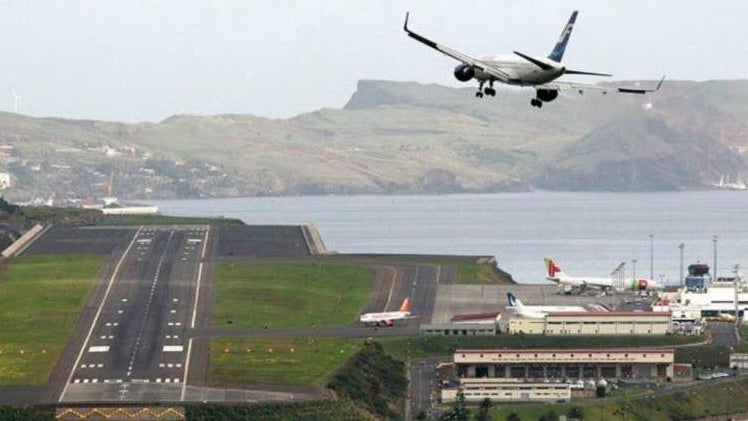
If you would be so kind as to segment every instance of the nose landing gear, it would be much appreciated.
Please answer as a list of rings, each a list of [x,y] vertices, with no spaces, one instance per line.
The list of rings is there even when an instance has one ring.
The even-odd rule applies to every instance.
[[[536,98],[533,98],[530,103],[534,107],[542,108],[542,101]]]

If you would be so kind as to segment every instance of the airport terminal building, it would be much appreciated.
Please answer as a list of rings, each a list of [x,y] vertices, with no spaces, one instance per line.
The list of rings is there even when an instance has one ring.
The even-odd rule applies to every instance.
[[[467,400],[481,400],[488,397],[494,400],[555,401],[569,399],[575,384],[603,379],[656,380],[667,381],[677,374],[674,362],[674,348],[604,348],[600,349],[457,349],[453,356],[458,385]],[[443,388],[441,394],[444,402],[456,398],[458,387]]]
[[[552,312],[541,318],[532,318],[514,317],[509,321],[507,331],[514,334],[577,335],[665,335],[671,331],[671,316],[669,312]]]
[[[674,371],[674,348],[615,348],[607,349],[459,349],[453,354],[458,377],[465,378],[544,379],[548,378],[563,379],[635,378],[650,379],[661,379],[672,378]]]

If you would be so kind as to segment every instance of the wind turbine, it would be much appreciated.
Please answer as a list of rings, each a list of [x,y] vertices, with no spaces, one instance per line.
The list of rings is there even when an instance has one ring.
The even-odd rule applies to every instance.
[[[22,97],[18,95],[16,91],[14,90],[13,89],[14,107],[14,111],[17,115],[19,112],[20,101],[22,100]]]

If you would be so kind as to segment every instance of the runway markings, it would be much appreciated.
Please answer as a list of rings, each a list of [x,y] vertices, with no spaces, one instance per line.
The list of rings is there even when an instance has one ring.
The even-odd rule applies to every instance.
[[[181,345],[165,345],[167,346],[163,346],[163,352],[183,352],[183,348],[185,348]]]
[[[108,352],[110,348],[109,346],[90,346],[88,352],[92,353],[103,352]]]

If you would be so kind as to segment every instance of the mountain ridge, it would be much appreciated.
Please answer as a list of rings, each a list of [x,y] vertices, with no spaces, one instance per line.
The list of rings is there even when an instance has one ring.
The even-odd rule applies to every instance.
[[[327,194],[392,194],[524,191],[535,189],[565,190],[646,191],[709,188],[722,174],[736,178],[746,171],[745,153],[748,147],[748,105],[741,100],[748,94],[748,81],[666,81],[661,91],[651,95],[563,94],[540,110],[528,106],[533,90],[502,89],[495,98],[474,98],[474,88],[455,88],[412,82],[362,80],[343,109],[325,108],[285,119],[272,119],[248,114],[174,115],[156,123],[133,123],[29,117],[0,112],[0,170],[11,174],[11,186],[2,193],[12,199],[34,196],[81,197],[106,195],[111,185],[117,195],[126,198],[226,197],[262,195]]]

